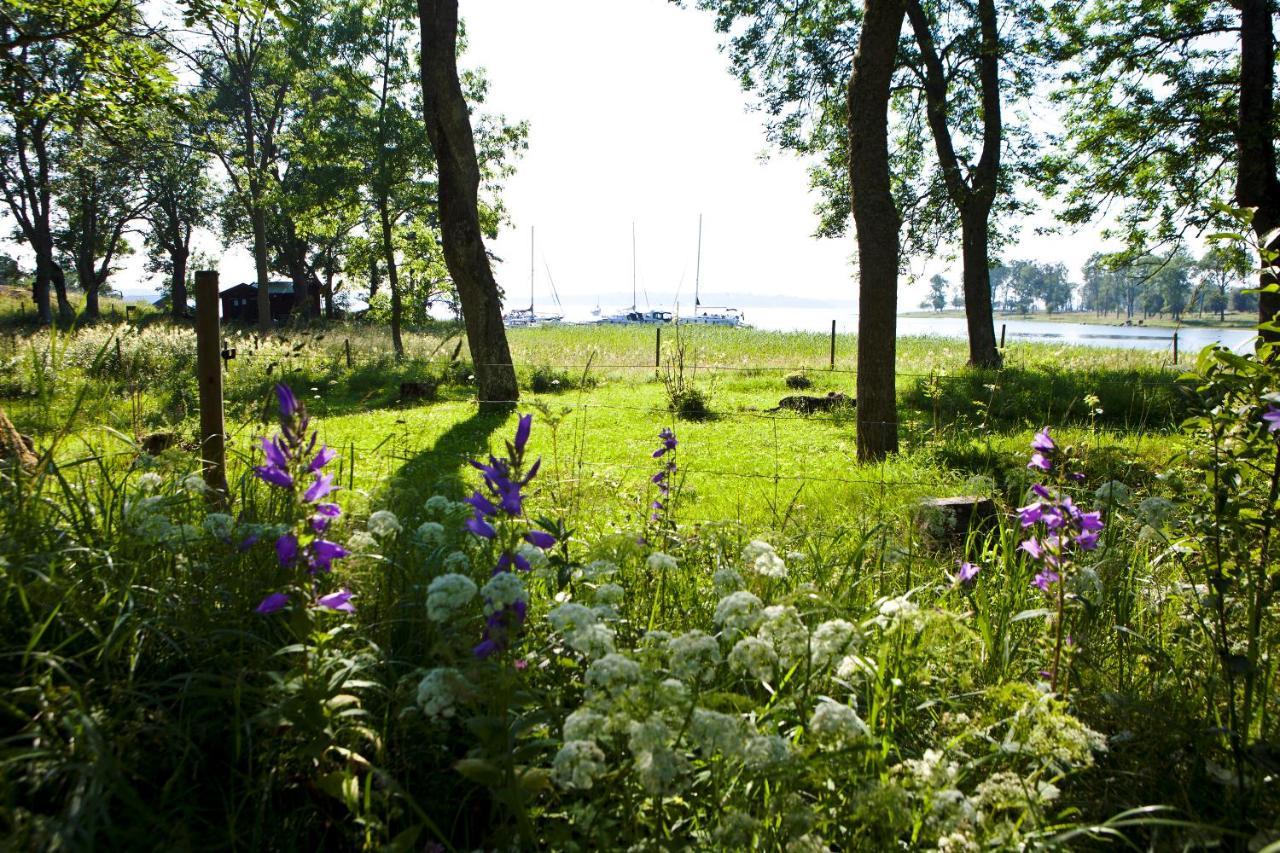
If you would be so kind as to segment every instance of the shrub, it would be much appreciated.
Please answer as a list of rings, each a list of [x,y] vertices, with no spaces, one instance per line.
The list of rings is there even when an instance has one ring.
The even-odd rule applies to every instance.
[[[812,388],[813,384],[812,380],[804,373],[789,373],[784,380],[785,384],[788,389],[801,390]]]

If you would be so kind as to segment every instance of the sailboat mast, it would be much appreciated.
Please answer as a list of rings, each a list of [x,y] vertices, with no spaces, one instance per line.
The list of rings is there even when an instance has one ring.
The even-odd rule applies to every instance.
[[[695,315],[697,307],[700,305],[699,295],[700,275],[701,242],[702,240],[702,213],[699,217],[696,270],[695,275]]]
[[[633,302],[631,308],[632,311],[636,310],[636,242],[635,223],[633,219],[632,230],[632,243],[633,253],[632,262],[633,284]]]
[[[531,320],[534,313],[534,246],[535,228],[531,226],[530,261],[530,307],[529,311]]]

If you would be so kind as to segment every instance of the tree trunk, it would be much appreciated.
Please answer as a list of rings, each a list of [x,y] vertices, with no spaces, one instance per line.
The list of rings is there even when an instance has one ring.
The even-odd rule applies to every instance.
[[[859,307],[857,378],[857,449],[859,461],[874,461],[898,450],[895,374],[896,344],[896,315],[900,217],[892,195],[887,136],[889,96],[899,35],[905,11],[903,0],[865,0],[863,24],[847,90],[851,201],[858,247]]]
[[[74,320],[75,312],[68,298],[64,272],[60,264],[55,261],[52,267],[52,281],[57,299],[59,319],[69,322]]]
[[[53,274],[52,248],[47,243],[43,245],[33,245],[36,256],[36,270],[33,283],[33,297],[39,321],[42,325],[51,325],[53,321],[51,298],[51,289]]]
[[[1237,6],[1241,11],[1240,35],[1241,39],[1240,102],[1237,135],[1238,156],[1236,200],[1241,207],[1255,207],[1253,227],[1260,242],[1267,241],[1272,231],[1280,226],[1280,182],[1276,174],[1276,158],[1272,136],[1274,116],[1273,98],[1275,54],[1271,1],[1267,0],[1238,0]],[[1280,311],[1280,292],[1259,293],[1259,322],[1272,322]],[[1273,266],[1261,272],[1259,285],[1264,289],[1280,281]],[[1280,342],[1280,332],[1263,330],[1259,339],[1266,342]],[[1280,238],[1269,239],[1267,249],[1280,250]]]
[[[971,366],[998,368],[1001,362],[994,330],[993,306],[990,296],[990,277],[988,227],[989,207],[969,212],[961,211],[963,282]],[[974,206],[981,208],[981,203]]]
[[[457,289],[477,381],[480,401],[517,401],[518,386],[502,319],[500,297],[485,250],[477,209],[480,176],[467,105],[460,86],[456,63],[458,20],[458,0],[418,0],[421,37],[421,71],[426,129],[437,160],[440,223],[446,264]]]
[[[298,238],[296,226],[292,218],[285,216],[286,234],[286,255],[290,278],[293,288],[293,304],[291,312],[295,317],[309,321],[313,316],[310,294],[310,271],[307,264],[307,248],[305,242]]]
[[[263,335],[269,333],[273,327],[270,304],[268,265],[265,226],[265,213],[259,201],[253,200],[251,214],[254,237],[254,254],[257,283],[257,328]]]
[[[322,290],[324,315],[327,320],[332,320],[334,316],[334,298],[333,281],[334,273],[332,249],[328,249],[325,256],[325,276]]]
[[[391,335],[396,358],[401,361],[404,357],[404,350],[401,332],[403,309],[393,245],[393,231],[386,199],[379,198],[379,212],[383,251],[386,265],[391,296]]]
[[[184,319],[187,315],[187,299],[186,278],[189,249],[180,246],[171,253],[172,272],[171,289],[171,314],[176,319]]]

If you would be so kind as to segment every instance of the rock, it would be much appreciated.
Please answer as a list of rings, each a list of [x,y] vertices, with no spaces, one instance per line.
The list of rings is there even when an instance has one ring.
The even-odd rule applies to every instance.
[[[146,435],[139,439],[139,445],[143,451],[152,456],[156,456],[178,444],[178,434],[168,431],[158,431]]]
[[[786,409],[798,412],[806,415],[842,407],[852,407],[856,405],[856,399],[840,392],[830,392],[825,396],[797,395],[784,397],[779,401],[779,405],[768,411],[775,411]]]
[[[432,401],[436,399],[437,389],[437,383],[430,381],[406,381],[400,383],[400,397],[401,401],[416,400]]]
[[[913,521],[923,543],[930,547],[939,548],[962,545],[971,530],[984,530],[994,525],[996,518],[996,508],[993,499],[979,496],[960,496],[943,498],[927,498],[920,501],[915,510]]]
[[[39,460],[34,452],[34,444],[31,438],[18,432],[3,410],[0,408],[0,462],[15,462],[24,469],[31,470]]]

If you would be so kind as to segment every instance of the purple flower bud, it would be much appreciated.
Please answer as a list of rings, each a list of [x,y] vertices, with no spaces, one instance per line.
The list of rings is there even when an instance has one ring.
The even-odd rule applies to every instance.
[[[470,497],[464,499],[464,502],[472,506],[480,516],[489,517],[494,515],[498,512],[498,508],[481,493],[477,491]]]
[[[533,464],[525,476],[520,482],[521,486],[527,485],[536,475],[540,468],[542,460],[540,456]]]
[[[1031,443],[1031,450],[1041,453],[1050,453],[1056,449],[1056,446],[1049,434],[1049,429],[1046,425],[1041,431],[1036,434]]]
[[[1033,585],[1046,592],[1049,590],[1050,585],[1056,582],[1060,579],[1058,574],[1051,569],[1045,568],[1038,573],[1032,581]]]
[[[473,653],[476,658],[485,659],[500,651],[499,645],[493,639],[485,639],[473,648]]]
[[[1031,488],[1032,492],[1043,500],[1052,500],[1052,493],[1043,484],[1034,484]]]
[[[311,486],[305,492],[303,496],[304,501],[309,503],[317,501],[331,493],[336,488],[333,484],[333,479],[332,475],[324,474],[319,474]]]
[[[266,460],[269,465],[281,468],[285,468],[288,463],[288,456],[285,450],[280,444],[278,435],[276,438],[269,439],[265,437],[261,439],[261,445],[265,455]]]
[[[1043,507],[1040,502],[1036,502],[1017,510],[1022,528],[1029,527],[1042,519],[1043,515]]]
[[[316,538],[309,546],[309,562],[311,573],[330,572],[332,561],[346,557],[350,553],[342,546],[336,543]]]
[[[555,537],[549,533],[537,530],[530,530],[524,535],[524,539],[534,546],[544,550],[555,545],[556,541]]]
[[[266,465],[264,466],[257,466],[253,469],[256,476],[270,485],[282,488],[292,488],[294,484],[292,476],[285,469],[272,465]]]
[[[315,472],[321,469],[336,457],[336,452],[325,445],[320,450],[308,466],[308,471]]]
[[[972,582],[980,572],[980,566],[967,562],[961,562],[955,579],[958,584],[968,584]]]
[[[495,529],[485,521],[483,516],[478,514],[465,522],[465,527],[476,536],[487,539],[493,539],[496,535]]]
[[[662,447],[652,452],[652,458],[659,458],[663,456],[667,452],[667,448]]]
[[[281,566],[287,567],[292,565],[297,559],[299,547],[297,538],[294,534],[290,532],[279,537],[276,542],[275,547],[278,560]]]
[[[333,611],[354,612],[355,609],[350,600],[354,595],[348,588],[344,588],[339,591],[320,597],[316,599],[316,604],[321,608]]]
[[[1280,409],[1273,405],[1269,404],[1267,412],[1263,414],[1262,419],[1267,429],[1268,433],[1275,433],[1280,431]]]
[[[250,534],[238,546],[240,551],[246,551],[254,545],[260,540],[260,534]]]
[[[289,387],[282,383],[275,385],[275,390],[279,401],[279,405],[282,418],[287,419],[292,418],[296,412],[298,407],[297,401],[293,393]]]
[[[289,595],[277,592],[269,595],[255,608],[255,612],[261,615],[268,615],[273,614],[283,609],[289,603]]]
[[[523,451],[530,436],[532,418],[532,414],[527,414],[519,418],[517,429],[514,442],[514,448],[518,453]]]

